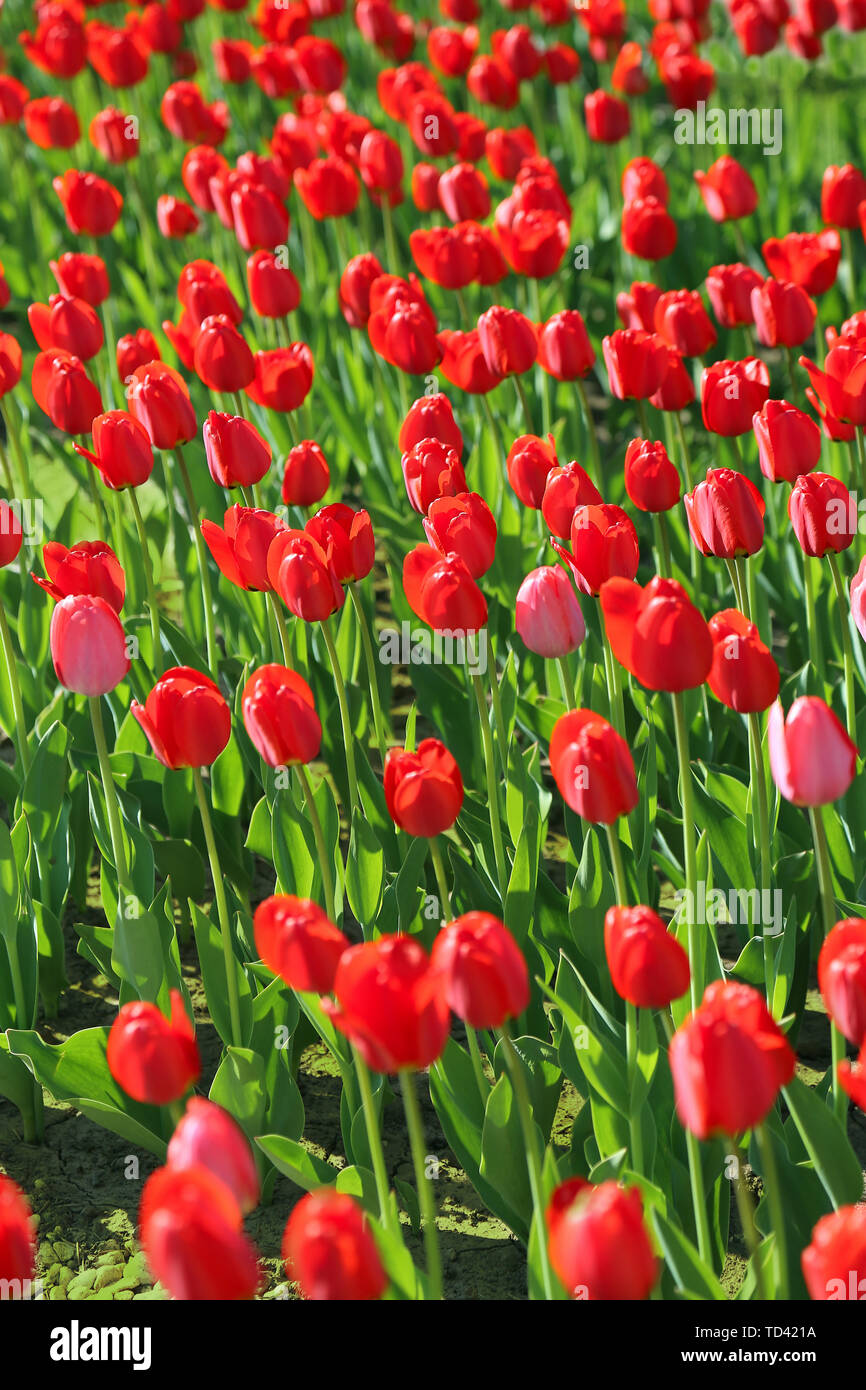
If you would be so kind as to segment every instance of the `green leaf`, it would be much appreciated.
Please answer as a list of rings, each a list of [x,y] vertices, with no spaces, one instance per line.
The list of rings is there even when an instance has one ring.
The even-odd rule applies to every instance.
[[[322,1186],[335,1184],[339,1170],[310,1152],[302,1143],[277,1134],[254,1136],[254,1143],[278,1170],[305,1191],[313,1191]]]
[[[267,1097],[265,1081],[265,1062],[259,1055],[249,1049],[228,1046],[210,1089],[209,1098],[220,1105],[232,1115],[252,1142],[261,1127],[267,1110]]]
[[[315,874],[316,854],[312,828],[295,803],[288,789],[279,789],[275,796],[272,815],[272,830],[273,860],[277,874],[277,888],[279,892],[295,894],[300,897],[310,897]]]
[[[798,1078],[794,1078],[784,1089],[783,1093],[791,1115],[790,1123],[795,1125],[824,1188],[836,1208],[844,1205],[858,1203],[862,1195],[863,1176],[859,1160],[849,1142],[845,1130],[837,1117],[825,1102]]]
[[[352,819],[352,828],[346,867],[346,889],[349,905],[355,917],[367,935],[378,915],[382,900],[384,885],[384,852],[373,827],[356,807]]]
[[[517,1224],[513,1228],[524,1243],[528,1241],[532,1204],[523,1138],[515,1097],[509,1078],[503,1073],[492,1089],[486,1105],[481,1144],[480,1176],[503,1197],[517,1217]],[[539,1130],[539,1140],[543,1145],[543,1138]]]
[[[60,815],[68,773],[67,753],[70,740],[69,730],[58,721],[54,721],[40,741],[24,783],[22,794],[22,807],[26,815],[33,839],[40,843],[50,841]]]
[[[226,985],[226,966],[219,923],[209,916],[191,899],[189,905],[208,1007],[218,1034],[227,1045],[233,1043]],[[252,1026],[252,1001],[249,980],[233,952],[230,963],[237,979],[242,1036],[245,1042],[249,1039]]]
[[[678,1289],[709,1301],[726,1301],[726,1294],[711,1268],[702,1260],[698,1252],[682,1231],[664,1216],[658,1208],[652,1208],[648,1214],[665,1258],[666,1263],[676,1282]]]

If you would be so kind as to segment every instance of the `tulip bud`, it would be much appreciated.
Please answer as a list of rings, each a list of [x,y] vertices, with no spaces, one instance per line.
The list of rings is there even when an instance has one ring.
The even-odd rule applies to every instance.
[[[362,1209],[351,1196],[329,1187],[306,1194],[294,1207],[284,1233],[282,1251],[288,1276],[297,1282],[304,1298],[314,1301],[373,1301],[379,1299],[387,1287],[388,1279]]]
[[[277,895],[264,900],[255,911],[254,930],[256,946],[265,964],[294,990],[325,995],[332,991],[337,967],[343,953],[350,945],[349,941],[318,906],[310,900],[288,895]]]
[[[572,1178],[561,1184],[553,1193],[546,1212],[546,1220],[551,1264],[571,1297],[583,1300],[641,1300],[647,1298],[657,1280],[658,1266],[644,1220],[641,1196],[637,1188],[624,1189],[611,1179],[595,1186],[580,1178]]]
[[[667,512],[678,502],[680,495],[680,477],[662,442],[637,439],[631,441],[626,450],[624,470],[625,488],[630,500],[640,510],[653,513]]]
[[[123,629],[115,611],[104,599],[83,594],[74,594],[59,600],[52,615],[50,630],[50,649],[57,678],[66,689],[91,697],[107,694],[125,678],[130,666]]]
[[[252,1299],[262,1281],[255,1250],[242,1229],[242,1211],[230,1189],[207,1168],[199,1165],[177,1169],[170,1165],[155,1170],[143,1188],[139,1213],[140,1239],[145,1258],[154,1278],[160,1282],[176,1300],[231,1301]]]
[[[859,1048],[866,1040],[866,923],[863,919],[849,918],[836,924],[827,935],[822,945],[818,962],[818,982],[827,1010],[834,1024],[850,1042]]]
[[[778,700],[769,711],[767,732],[771,772],[776,785],[783,796],[796,805],[815,807],[836,801],[845,794],[855,775],[858,752],[838,718],[819,696],[803,696],[794,701],[786,717]]]
[[[564,656],[578,648],[584,640],[586,632],[582,611],[573,587],[564,571],[559,566],[545,566],[533,570],[522,582],[516,598],[515,623],[517,631],[529,650],[547,658],[556,658]]]
[[[583,818],[593,823],[611,824],[621,815],[627,815],[637,805],[639,797],[632,756],[625,741],[606,720],[588,709],[570,711],[556,722],[550,741],[550,765],[558,789],[569,807]]]
[[[215,483],[225,488],[253,486],[267,474],[271,461],[271,448],[251,422],[242,417],[234,416],[211,410],[202,428],[208,469]]]
[[[148,695],[144,706],[134,699],[130,706],[131,712],[143,729],[157,758],[170,769],[184,767],[200,768],[212,764],[228,743],[231,731],[231,716],[228,706],[215,683],[207,675],[185,667],[174,667],[165,672]]]
[[[688,957],[674,935],[668,931],[662,919],[649,907],[640,905],[635,907],[615,906],[609,909],[605,917],[604,930],[605,955],[614,988],[620,996],[637,1007],[656,1009],[665,1007],[688,990],[690,975]]]
[[[258,1205],[260,1186],[257,1169],[249,1143],[236,1121],[220,1106],[202,1097],[194,1096],[187,1103],[183,1116],[177,1125],[167,1147],[167,1163],[175,1172],[201,1166],[209,1171],[231,1191],[243,1213],[247,1214]]]
[[[113,1078],[132,1099],[144,1104],[167,1105],[183,1096],[200,1074],[201,1066],[192,1023],[187,1015],[180,992],[171,990],[171,1016],[167,1020],[156,1005],[145,1001],[135,1001],[123,1005],[109,1032],[106,1054],[107,1065]]]
[[[267,664],[254,671],[245,684],[241,703],[243,722],[249,736],[263,760],[271,767],[290,766],[297,763],[307,763],[317,756],[321,744],[322,730],[310,688],[299,674],[279,664]]]

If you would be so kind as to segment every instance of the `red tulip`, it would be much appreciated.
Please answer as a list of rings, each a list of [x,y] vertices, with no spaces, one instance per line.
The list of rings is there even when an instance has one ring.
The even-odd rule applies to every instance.
[[[584,99],[584,111],[588,135],[591,140],[606,143],[616,143],[623,139],[629,132],[631,125],[629,108],[625,102],[601,89],[587,94]]]
[[[196,431],[195,414],[186,384],[178,372],[160,361],[154,361],[135,369],[127,383],[126,393],[130,412],[145,428],[155,448],[172,449],[192,439]]]
[[[473,60],[467,74],[466,83],[469,92],[481,105],[491,105],[503,110],[511,110],[518,102],[518,83],[511,71],[504,61],[493,56],[483,54]],[[430,153],[438,152],[430,149]]]
[[[437,184],[437,206],[441,208],[452,223],[458,223],[469,220],[481,221],[490,214],[491,201],[486,178],[473,164],[462,162],[452,166],[439,177]]]
[[[534,136],[527,126],[519,126],[508,129],[496,128],[488,131],[485,140],[485,151],[488,162],[495,176],[504,181],[513,182],[524,160],[536,154],[537,148]]]
[[[515,193],[501,203],[496,210],[495,225],[502,251],[510,268],[518,274],[537,279],[552,275],[559,267],[568,248],[570,239],[570,214],[564,217],[558,209],[532,206],[532,200],[520,195],[519,184]]]
[[[439,932],[434,943],[431,959],[433,970],[442,973],[446,1000],[453,1012],[473,1028],[500,1029],[507,1019],[516,1017],[527,1008],[530,998],[529,976],[526,962],[513,936],[503,923],[489,913],[474,910],[453,920]]]
[[[353,168],[347,161],[333,156],[314,159],[308,167],[295,169],[293,177],[294,185],[307,210],[314,219],[320,221],[330,217],[341,217],[350,215],[357,205],[360,194],[360,184]]]
[[[624,204],[651,196],[667,208],[669,196],[667,180],[663,171],[653,160],[644,156],[640,156],[629,161],[624,168],[621,180],[621,188]]]
[[[148,47],[143,35],[137,33],[133,27],[122,29],[95,20],[87,24],[87,56],[92,67],[109,86],[127,88],[139,84],[147,75],[149,63]]]
[[[259,316],[277,319],[285,317],[297,308],[301,299],[301,289],[296,276],[271,250],[257,250],[249,258],[246,265],[248,289],[254,310]]]
[[[765,363],[758,358],[750,357],[740,361],[725,360],[714,362],[703,370],[701,378],[701,398],[703,422],[707,429],[726,437],[744,434],[751,429],[753,416],[761,410],[769,395],[769,374]]]
[[[450,828],[457,818],[463,802],[463,785],[458,765],[446,747],[436,738],[423,739],[416,752],[391,747],[387,753],[384,771],[384,791],[389,812],[396,825],[410,835],[432,837]]]
[[[495,306],[483,313],[478,321],[479,341],[484,358],[490,372],[500,377],[525,372],[534,364],[537,351],[537,331],[534,325],[517,310]]]
[[[650,282],[632,282],[628,292],[618,293],[616,301],[617,311],[621,321],[626,329],[642,330],[648,333],[654,333],[654,321],[655,307],[662,293],[658,286]]]
[[[829,474],[814,472],[797,476],[788,501],[788,513],[795,533],[805,555],[814,558],[822,558],[828,551],[838,553],[850,547],[857,532],[858,520],[856,505],[848,490],[842,482]]]
[[[95,356],[103,346],[104,336],[102,325],[94,309],[84,300],[56,294],[51,296],[47,305],[39,303],[31,304],[28,309],[28,318],[32,332],[40,348],[44,351],[59,349],[86,361]]]
[[[203,427],[203,435],[208,469],[214,481],[223,488],[248,487],[257,483],[267,474],[271,461],[271,448],[253,424],[244,418],[214,411],[210,411]]]
[[[39,149],[71,149],[80,138],[80,128],[75,109],[60,97],[45,96],[27,102],[23,114],[24,125],[28,137]]]
[[[762,285],[762,277],[752,268],[741,263],[715,266],[707,272],[706,289],[716,318],[723,328],[731,328],[754,322],[751,300],[752,291]]]
[[[243,1213],[248,1214],[259,1202],[260,1185],[255,1161],[247,1139],[237,1122],[218,1104],[199,1096],[193,1096],[189,1100],[169,1142],[167,1150],[167,1165],[175,1172],[201,1167],[207,1170],[230,1190]]]
[[[530,433],[517,438],[509,450],[506,461],[506,469],[510,483],[519,499],[525,506],[540,510],[548,477],[558,464],[553,436],[549,435],[546,441]]]
[[[857,228],[859,206],[866,198],[866,179],[859,169],[849,163],[843,166],[830,165],[823,173],[821,193],[821,208],[822,218],[825,223],[845,228]]]
[[[0,500],[0,568],[4,568],[13,562],[20,552],[23,544],[23,530],[20,517],[20,508],[11,506],[4,500]]]
[[[651,261],[661,260],[671,255],[677,244],[677,226],[664,205],[656,198],[648,196],[636,199],[625,206],[622,217],[622,241],[624,250],[629,254]]]
[[[175,82],[165,89],[160,105],[160,116],[165,126],[175,138],[191,145],[219,145],[227,134],[230,124],[228,108],[224,102],[218,102],[208,105],[194,82],[181,80]]]
[[[601,605],[607,636],[615,657],[647,689],[675,692],[698,687],[707,677],[713,662],[713,644],[707,624],[679,583],[671,579],[655,577],[643,588],[625,579],[613,577],[604,584],[600,593]]]
[[[469,27],[461,30],[448,28],[444,26],[434,26],[427,35],[427,51],[431,65],[446,77],[464,76],[469,67],[480,42],[477,28]]]
[[[730,708],[744,714],[762,711],[771,706],[778,696],[780,677],[778,667],[771,653],[761,640],[757,627],[735,609],[726,609],[714,615],[708,624],[713,646],[713,663],[706,680],[714,695]]]
[[[438,192],[438,187],[441,176],[439,170],[434,166],[423,161],[418,163],[413,167],[411,175],[411,190],[413,202],[418,210],[424,212],[438,211],[440,207]]]
[[[201,531],[210,552],[220,570],[230,582],[245,590],[269,591],[271,587],[267,568],[269,548],[275,536],[286,530],[285,524],[271,512],[235,504],[225,512],[223,529],[209,520],[201,521]]]
[[[843,1205],[836,1210],[820,1218],[813,1229],[810,1243],[801,1253],[801,1265],[810,1298],[815,1301],[862,1300],[866,1289],[866,1206]]]
[[[114,608],[102,598],[84,594],[72,594],[59,600],[52,615],[50,630],[50,649],[57,678],[66,689],[88,696],[103,695],[114,689],[128,673],[130,664],[127,654],[124,631]]]
[[[324,1000],[322,1005],[334,1025],[350,1039],[371,1069],[386,1073],[427,1067],[440,1056],[448,1037],[450,1013],[439,974],[432,969],[427,954],[417,940],[405,935],[396,935],[350,947],[341,955],[334,982],[335,1006]],[[427,818],[422,816],[424,791],[409,794],[425,824],[422,834],[439,833],[426,828]],[[436,825],[442,819],[442,805],[431,823]],[[431,800],[439,800],[437,793],[431,793]],[[386,762],[386,789],[389,762]]]
[[[630,500],[639,510],[656,513],[668,511],[678,502],[680,495],[680,477],[663,444],[638,438],[631,441],[626,450],[624,470],[625,489]]]
[[[454,496],[467,491],[466,479],[457,452],[437,439],[422,439],[401,457],[401,465],[408,498],[413,509],[423,515],[437,498],[444,496]]]
[[[470,394],[485,394],[492,390],[504,379],[502,375],[490,368],[483,352],[478,329],[466,332],[444,330],[437,336],[441,354],[440,371],[447,381]]]
[[[369,514],[363,509],[356,511],[346,504],[335,503],[321,509],[306,522],[305,530],[321,547],[341,584],[352,583],[364,578],[372,569],[375,551],[375,540]]]
[[[373,1301],[379,1299],[387,1287],[388,1279],[362,1209],[352,1197],[329,1187],[304,1195],[291,1212],[282,1243],[282,1254],[289,1277],[297,1282],[304,1298],[313,1301]]]
[[[35,1265],[35,1230],[29,1205],[23,1193],[9,1177],[0,1173],[0,1278],[5,1286],[15,1280],[20,1285],[32,1279]]]
[[[53,180],[53,187],[62,204],[68,227],[75,234],[85,233],[94,237],[101,237],[111,232],[119,218],[124,199],[114,186],[96,174],[69,169],[64,175]]]
[[[344,317],[351,327],[365,327],[370,317],[370,294],[374,281],[384,273],[381,264],[373,253],[364,253],[349,260],[341,277],[339,289],[340,306]]]
[[[144,1001],[129,1002],[121,1008],[109,1032],[106,1053],[106,1061],[112,1077],[132,1099],[144,1104],[166,1105],[182,1097],[200,1075],[201,1065],[193,1027],[179,991],[171,990],[171,1018],[166,1018],[155,1004]]]
[[[131,712],[141,726],[157,758],[169,769],[185,767],[199,768],[211,765],[227,745],[231,731],[231,717],[229,708],[215,683],[206,675],[187,667],[174,667],[165,672],[148,695],[144,706],[134,699],[130,706]]]
[[[866,1041],[866,921],[858,918],[850,918],[837,923],[827,935],[822,945],[818,962],[818,982],[827,1010],[836,1027],[850,1042],[859,1047]]]
[[[102,412],[102,401],[98,387],[91,381],[80,358],[64,350],[55,348],[39,353],[35,359],[32,372],[31,385],[35,401],[57,428],[71,435],[85,434],[90,432],[94,418]],[[13,351],[9,356],[14,368],[15,355]]]
[[[639,796],[632,756],[625,741],[607,721],[590,710],[580,709],[564,714],[554,726],[549,751],[551,769],[559,791],[570,808],[583,818],[593,823],[611,824],[621,815],[628,815],[638,803]]]
[[[342,606],[345,595],[326,553],[316,540],[304,531],[284,530],[275,537],[268,553],[267,571],[271,586],[278,593],[292,613],[306,622],[323,621]]]
[[[562,657],[577,649],[583,642],[586,632],[582,611],[573,587],[566,574],[560,566],[545,566],[533,570],[522,582],[517,595],[515,609],[515,627],[528,649],[546,658]]]
[[[408,452],[423,440],[435,439],[456,452],[459,458],[463,449],[463,436],[455,420],[452,407],[448,397],[441,393],[421,396],[410,408],[401,427],[398,437],[398,446],[404,454]]]
[[[819,460],[821,449],[820,429],[810,417],[786,400],[767,400],[760,412],[753,417],[753,428],[758,443],[761,472],[770,480],[794,483],[800,475],[811,472]]]
[[[96,114],[91,121],[88,130],[90,141],[106,160],[114,164],[122,164],[137,158],[139,150],[138,122],[115,107],[108,107]]]
[[[88,44],[85,30],[80,17],[69,8],[58,5],[40,6],[37,12],[38,24],[35,34],[24,32],[19,35],[19,41],[29,62],[43,71],[57,77],[68,78],[76,76],[86,65]]]
[[[654,313],[654,326],[657,333],[682,356],[702,356],[717,342],[717,336],[697,291],[679,290],[661,294],[657,302]]]
[[[637,1188],[624,1189],[611,1180],[595,1186],[580,1178],[571,1178],[557,1187],[550,1200],[546,1214],[550,1259],[556,1273],[572,1298],[592,1300],[638,1301],[647,1298],[658,1278],[658,1265],[644,1220],[641,1195]]]
[[[286,457],[281,492],[283,502],[288,506],[308,507],[321,500],[328,490],[330,479],[329,467],[320,446],[314,441],[305,440],[293,447]]]
[[[442,351],[436,337],[436,320],[414,276],[406,282],[395,276],[382,276],[373,282],[370,292],[370,315],[367,326],[372,348],[394,366],[410,374],[422,375],[430,373],[440,359]]]
[[[410,250],[419,272],[434,283],[449,289],[460,289],[471,283],[475,278],[477,270],[477,255],[473,247],[465,241],[458,227],[440,227],[412,230],[409,238]]]
[[[0,331],[0,399],[13,389],[20,379],[22,371],[22,355],[19,343],[10,335]]]
[[[49,263],[61,293],[68,298],[82,299],[95,308],[109,296],[110,286],[105,263],[100,256],[81,252],[67,252]]]
[[[155,1170],[143,1188],[139,1214],[141,1246],[152,1274],[175,1299],[193,1301],[231,1301],[251,1299],[260,1287],[262,1278],[254,1248],[242,1230],[243,1213],[230,1188],[207,1168],[200,1165],[176,1169],[172,1165]]]
[[[465,564],[473,579],[477,579],[487,572],[493,563],[497,534],[496,522],[484,499],[477,493],[463,492],[453,496],[441,496],[432,502],[423,521],[424,529],[430,544],[444,555],[456,555]]]
[[[758,198],[757,190],[748,172],[731,155],[723,155],[705,171],[696,171],[694,175],[706,208],[713,220],[720,222],[739,219],[749,215],[757,208]]]
[[[762,547],[764,534],[764,501],[757,489],[745,475],[729,468],[709,469],[705,479],[683,498],[692,540],[701,552],[729,560],[741,555],[752,555]]]
[[[770,709],[767,730],[770,766],[774,782],[785,799],[799,806],[815,807],[836,801],[845,794],[855,775],[858,752],[836,715],[820,697],[803,695],[794,701],[786,717],[778,700]]]
[[[602,503],[601,495],[589,476],[578,462],[572,461],[561,467],[555,466],[549,470],[546,477],[541,504],[541,511],[546,524],[555,535],[562,538],[570,538],[572,521],[578,507]]]
[[[202,382],[211,389],[226,393],[235,393],[250,385],[255,375],[255,365],[252,352],[241,334],[226,316],[216,315],[205,319],[196,338],[194,353],[194,368]]]
[[[838,231],[828,230],[820,233],[789,233],[783,238],[771,238],[764,242],[762,252],[771,276],[778,280],[796,284],[810,295],[823,294],[835,283],[841,252],[841,240]]]
[[[280,767],[309,762],[319,753],[322,730],[309,686],[298,673],[278,664],[267,664],[254,671],[246,683],[242,697],[242,715],[246,730],[260,755],[270,767]]]
[[[431,545],[420,544],[407,553],[403,567],[403,585],[407,601],[413,612],[435,631],[463,636],[468,632],[478,631],[487,622],[487,604],[468,567],[458,554],[443,554]]]
[[[637,1007],[655,1009],[664,1008],[684,994],[689,987],[690,973],[687,954],[659,916],[650,907],[641,905],[632,907],[620,905],[611,907],[606,913],[604,927],[605,954],[613,985],[618,995]]]
[[[677,1112],[682,1124],[701,1140],[717,1135],[732,1137],[760,1123],[771,1109],[780,1089],[794,1077],[796,1056],[769,1012],[762,996],[754,988],[730,981],[714,981],[707,989],[700,1005],[674,1034],[669,1051]]]
[[[313,901],[289,895],[276,895],[265,900],[256,909],[254,923],[256,948],[265,964],[294,990],[325,995],[331,993],[340,959],[350,942]],[[283,678],[295,674],[278,667],[264,667],[262,671],[284,672],[281,688],[288,693],[290,688]],[[287,735],[290,712],[287,705],[277,717],[284,726],[282,737]],[[270,735],[262,739],[267,747],[270,743]]]
[[[118,374],[121,381],[127,384],[134,371],[139,367],[160,359],[159,347],[152,333],[144,328],[140,328],[133,334],[127,334],[118,339],[116,350],[116,359]]]
[[[0,125],[18,125],[23,117],[24,108],[29,98],[29,91],[22,83],[8,74],[0,73]]]
[[[580,592],[597,595],[605,581],[615,575],[630,580],[636,576],[639,560],[639,547],[636,529],[627,514],[617,505],[600,503],[577,506],[573,516],[571,526],[572,554],[554,542],[554,547],[572,566]]]
[[[837,421],[844,421],[863,427],[866,422],[866,353],[849,343],[840,340],[827,354],[823,371],[807,358],[801,356],[800,363],[807,371],[814,391],[826,410],[827,415]]]
[[[665,86],[668,101],[676,109],[687,109],[696,110],[700,102],[705,102],[715,87],[715,71],[712,64],[690,51],[682,51],[675,45],[671,45],[658,58],[659,74]]]
[[[612,392],[619,399],[631,398],[646,399],[659,389],[666,364],[666,349],[663,340],[656,335],[637,330],[616,330],[603,340],[603,353]]]
[[[296,342],[286,348],[258,351],[253,356],[254,377],[246,388],[246,393],[256,404],[282,412],[293,412],[303,403],[310,391],[314,376],[314,364],[311,350],[306,343]]]
[[[58,542],[47,542],[43,548],[43,559],[48,579],[31,576],[56,601],[75,595],[87,595],[102,599],[119,614],[123,605],[125,593],[125,575],[115,553],[104,541],[79,542],[70,549]]]
[[[752,289],[751,306],[759,341],[766,346],[774,347],[780,345],[791,347],[803,343],[813,332],[817,311],[816,302],[798,285],[769,279],[759,288]]]
[[[559,381],[570,381],[585,376],[595,362],[595,352],[589,339],[583,318],[577,310],[563,310],[552,316],[540,328],[537,347],[537,360],[543,369]]]
[[[196,232],[200,226],[200,220],[194,209],[185,201],[169,195],[163,195],[158,198],[156,212],[158,228],[162,236],[172,239],[181,239]]]
[[[257,249],[270,249],[287,243],[289,228],[289,215],[281,199],[269,188],[262,184],[244,181],[231,190],[230,201],[233,229],[239,244],[244,251],[253,251]]]
[[[643,54],[640,44],[632,41],[623,44],[617,54],[611,76],[611,85],[618,91],[627,96],[641,95],[648,90],[649,81],[643,69]]]

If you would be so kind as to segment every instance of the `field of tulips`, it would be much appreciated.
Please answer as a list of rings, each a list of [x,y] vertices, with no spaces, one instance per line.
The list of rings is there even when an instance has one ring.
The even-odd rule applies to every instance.
[[[744,1302],[866,1300],[866,596],[866,145],[859,105],[866,73],[866,0],[414,0],[0,0],[0,1301],[78,1302],[156,1300],[639,1300],[712,1305],[755,1323]],[[59,1338],[52,1359],[100,1359],[95,1347]]]

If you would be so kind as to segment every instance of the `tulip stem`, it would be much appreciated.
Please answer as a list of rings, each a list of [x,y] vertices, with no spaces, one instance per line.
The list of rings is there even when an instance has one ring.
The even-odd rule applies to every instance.
[[[390,273],[394,275],[399,275],[399,260],[395,238],[393,214],[387,190],[383,195],[381,200],[382,218],[385,238],[386,250]]]
[[[696,1009],[703,992],[702,981],[703,971],[698,958],[695,903],[697,879],[695,828],[689,754],[689,742],[682,691],[672,692],[683,823],[683,841],[684,863],[689,914],[687,926],[688,936],[687,940],[690,969],[690,988],[691,1008]]]
[[[816,606],[817,588],[811,558],[804,553],[803,558],[804,586],[805,591],[807,635],[810,657],[818,678],[822,695],[823,695],[825,676],[823,646],[817,628],[817,611]]]
[[[596,429],[589,402],[585,384],[583,378],[577,378],[575,382],[581,401],[582,410],[589,439],[595,480],[600,492],[604,495],[605,487],[605,480],[603,474],[600,451]]]
[[[641,398],[636,398],[636,404],[642,439],[649,441],[651,438],[651,431],[647,413],[645,400]]]
[[[514,374],[513,378],[520,406],[523,414],[526,431],[531,434],[534,433],[532,415],[526,391],[519,374]]]
[[[4,602],[0,601],[0,637],[12,700],[18,756],[20,761],[23,775],[22,779],[28,774],[31,764],[31,759],[27,736],[27,728],[18,673],[17,661],[6,614]]]
[[[342,670],[332,633],[329,617],[321,620],[321,628],[331,664],[340,710],[345,749],[345,756],[349,790],[349,821],[356,806],[360,808],[354,753],[354,736]]]
[[[153,649],[154,672],[158,680],[163,673],[162,646],[158,604],[145,528],[135,488],[131,487],[127,490],[134,517],[142,556]]]
[[[767,1196],[773,1230],[775,1235],[778,1266],[778,1281],[775,1296],[778,1301],[785,1301],[789,1299],[788,1284],[787,1238],[785,1215],[782,1202],[776,1160],[772,1144],[772,1138],[765,1121],[755,1127],[761,1159],[764,1170],[764,1186]]]
[[[214,621],[214,610],[207,556],[207,549],[200,529],[197,508],[187,466],[181,448],[177,447],[174,451],[186,500],[199,571],[204,615],[207,661],[211,675],[215,677],[217,673],[217,648]]]
[[[611,722],[618,733],[623,737],[625,736],[625,723],[623,697],[619,681],[616,661],[611,650],[603,619],[601,626],[604,654],[604,661]]]
[[[272,590],[267,592],[267,599],[271,612],[275,621],[284,663],[286,667],[290,667],[290,643],[283,612]]]
[[[437,836],[429,839],[430,852],[440,899],[441,922],[448,922],[451,918],[451,903],[440,845]]]
[[[670,544],[666,518],[664,513],[653,513],[653,529],[654,527],[660,574],[666,578],[670,578],[672,569]]]
[[[125,848],[117,793],[112,774],[102,715],[101,697],[88,697],[88,702],[109,825],[109,831],[119,890],[131,891],[131,883]]]
[[[733,1138],[729,1138],[729,1147],[735,1163],[735,1173],[734,1184],[737,1207],[743,1234],[754,1272],[757,1293],[759,1301],[766,1301],[766,1291],[763,1267],[759,1250],[759,1238],[755,1221],[754,1206],[743,1176],[743,1161],[737,1143]]]
[[[770,830],[767,788],[764,765],[760,721],[757,712],[750,712],[748,716],[749,738],[751,743],[755,801],[757,812],[757,848],[759,853],[762,896],[762,904],[771,887]],[[768,1007],[772,1013],[773,984],[771,967],[770,938],[764,930],[762,923],[764,971]]]
[[[856,718],[853,656],[848,618],[850,604],[841,576],[837,556],[832,550],[828,550],[827,558],[831,573],[840,616],[843,654],[845,689],[847,730],[849,738],[856,743]]]
[[[856,445],[859,462],[861,479],[864,492],[866,492],[866,432],[862,427],[855,430]]]
[[[559,656],[555,659],[558,668],[563,697],[567,710],[573,710],[576,706],[576,702],[573,682],[564,656]]]
[[[608,845],[612,865],[614,882],[617,903],[623,906],[628,906],[628,892],[619,840],[615,830],[615,823],[606,826]]]
[[[0,400],[0,416],[4,423],[7,438],[24,490],[24,498],[29,500],[35,497],[27,459],[24,451],[22,450],[17,432],[12,425],[12,411],[5,400]]]
[[[546,1233],[543,1176],[543,1159],[539,1156],[537,1127],[532,1113],[528,1090],[520,1059],[514,1045],[506,1022],[497,1031],[501,1039],[507,1068],[514,1093],[525,1146],[528,1173],[537,1230],[538,1246],[545,1297],[549,1301],[555,1296]]]
[[[224,958],[232,1044],[238,1048],[243,1045],[240,1017],[239,995],[229,916],[223,876],[214,834],[209,804],[200,768],[193,768],[193,776],[197,800],[204,833],[216,900]]]
[[[818,874],[820,902],[825,937],[829,934],[836,920],[836,909],[833,891],[831,866],[821,806],[808,807]],[[831,1053],[833,1110],[844,1126],[847,1113],[847,1096],[839,1081],[838,1074],[838,1065],[845,1057],[845,1038],[831,1021]]]
[[[508,750],[507,733],[502,709],[497,668],[494,654],[491,647],[491,660],[489,668],[489,680],[491,695],[491,702],[496,726],[498,746],[503,777],[507,783],[508,776]]]
[[[366,1132],[373,1168],[381,1220],[386,1230],[393,1234],[399,1231],[399,1221],[395,1222],[377,1112],[373,1096],[369,1069],[357,1048],[352,1044],[352,1055],[359,1083]]]
[[[412,1072],[404,1069],[399,1072],[399,1076],[421,1211],[428,1278],[431,1298],[436,1301],[443,1300],[442,1271],[436,1222],[436,1208],[430,1179],[426,1172],[426,1144],[422,1117]]]
[[[480,676],[473,673],[472,680],[480,721],[484,752],[488,805],[501,904],[504,910],[506,901],[508,881],[508,872],[501,829],[494,761],[494,752],[488,713]]]
[[[703,1261],[712,1269],[712,1245],[706,1205],[706,1200],[699,1142],[696,1136],[686,1127],[685,1131],[694,1215],[697,1231],[699,1252]]]
[[[328,857],[321,821],[317,810],[310,780],[303,763],[296,763],[295,770],[303,789],[306,806],[313,832],[322,880],[322,888],[327,916],[334,922],[335,906],[334,880]]]
[[[372,705],[376,738],[382,761],[384,766],[388,743],[379,692],[375,659],[369,626],[356,583],[349,583],[348,588],[355,611],[361,636]]]

